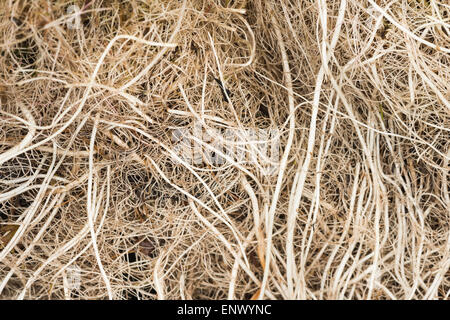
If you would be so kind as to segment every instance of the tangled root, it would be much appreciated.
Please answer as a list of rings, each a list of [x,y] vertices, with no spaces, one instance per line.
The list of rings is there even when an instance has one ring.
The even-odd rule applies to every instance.
[[[10,0],[0,2],[0,298],[6,299],[448,299],[450,295],[450,207],[449,184],[450,136],[450,7],[440,1],[213,0],[129,1]],[[266,156],[269,145],[279,151],[276,161]],[[270,132],[278,133],[252,138],[247,132]],[[241,139],[230,141],[223,132],[235,132]],[[195,145],[194,159],[185,155]],[[219,147],[225,145],[235,151],[229,153]],[[209,134],[197,136],[196,128]]]

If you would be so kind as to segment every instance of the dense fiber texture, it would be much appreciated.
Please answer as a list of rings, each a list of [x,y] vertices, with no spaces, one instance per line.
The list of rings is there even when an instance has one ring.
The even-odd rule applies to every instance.
[[[91,0],[1,0],[0,9],[0,299],[431,299],[450,298],[450,200],[449,173],[450,147],[450,7],[446,1],[324,0]],[[197,125],[225,144],[229,144],[222,134],[228,128],[241,133],[258,130],[275,130],[279,135],[256,140],[245,134],[235,145],[244,157],[216,162],[207,161],[209,153],[221,154],[217,144],[193,134],[186,139],[197,143],[199,162],[181,157],[176,133],[193,133]],[[280,153],[270,175],[266,172],[268,162],[262,147],[276,143]]]

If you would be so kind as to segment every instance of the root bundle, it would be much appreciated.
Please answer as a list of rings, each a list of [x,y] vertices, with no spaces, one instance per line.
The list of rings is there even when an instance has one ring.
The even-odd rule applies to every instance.
[[[443,1],[214,0],[126,1],[7,0],[0,3],[0,298],[11,299],[448,299],[450,294],[450,193],[449,183],[450,139],[450,7]]]

